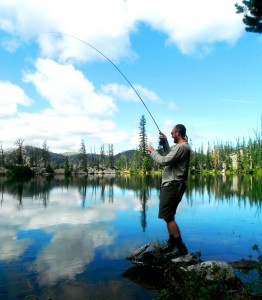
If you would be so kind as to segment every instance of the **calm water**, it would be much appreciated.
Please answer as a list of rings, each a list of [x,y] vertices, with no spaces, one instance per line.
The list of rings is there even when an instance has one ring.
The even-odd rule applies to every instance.
[[[43,299],[102,299],[152,299],[155,293],[133,283],[120,275],[133,265],[124,258],[143,244],[167,240],[166,230],[164,222],[157,219],[157,215],[160,178],[135,176],[123,177],[96,177],[88,176],[88,178],[56,178],[52,179],[38,178],[22,181],[0,178],[0,299],[23,299],[29,295],[36,295]],[[257,253],[251,249],[255,243],[262,249],[262,193],[261,178],[248,176],[240,177],[218,176],[196,177],[191,176],[189,182],[187,191],[177,212],[177,220],[181,228],[184,240],[190,252],[201,251],[203,260],[216,260],[233,261],[252,256],[257,258]]]

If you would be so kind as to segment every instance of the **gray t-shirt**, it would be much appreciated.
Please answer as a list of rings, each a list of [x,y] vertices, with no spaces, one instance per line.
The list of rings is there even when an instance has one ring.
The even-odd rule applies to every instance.
[[[160,155],[156,150],[152,151],[150,154],[153,160],[162,166],[164,166],[164,169],[162,177],[162,186],[167,185],[170,181],[183,182],[187,182],[188,173],[190,158],[190,147],[187,142],[183,142],[183,143],[175,145],[171,147],[167,147],[167,151],[168,153],[164,156]]]

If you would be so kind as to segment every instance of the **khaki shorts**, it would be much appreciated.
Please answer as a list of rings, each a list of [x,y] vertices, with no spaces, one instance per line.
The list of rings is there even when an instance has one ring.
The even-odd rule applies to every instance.
[[[160,194],[160,198],[159,209],[158,218],[163,219],[168,219],[173,218],[176,213],[176,210],[180,202],[181,201],[186,188],[186,184],[183,183],[173,182],[169,184],[169,185],[161,187]]]

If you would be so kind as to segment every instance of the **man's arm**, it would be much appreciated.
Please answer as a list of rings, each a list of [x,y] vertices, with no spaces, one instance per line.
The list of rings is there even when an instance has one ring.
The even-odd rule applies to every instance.
[[[160,133],[159,139],[160,139],[159,143],[162,147],[163,145],[163,149],[165,156],[170,150],[170,149],[168,141],[166,137],[163,133]],[[148,146],[146,149],[146,151],[150,152],[150,153],[155,150],[152,146]]]
[[[156,162],[162,166],[170,165],[171,164],[175,163],[175,162],[186,154],[186,149],[181,145],[182,146],[178,145],[175,146],[170,148],[170,149],[169,153],[165,156],[160,155],[154,148],[150,146],[146,149],[150,154],[151,158]]]

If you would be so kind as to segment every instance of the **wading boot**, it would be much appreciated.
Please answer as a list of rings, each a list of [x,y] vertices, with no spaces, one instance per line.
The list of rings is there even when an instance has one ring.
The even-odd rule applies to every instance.
[[[167,241],[167,246],[164,247],[160,249],[160,254],[167,254],[172,252],[175,248],[175,243],[174,238],[169,238]]]
[[[177,257],[183,256],[188,254],[188,250],[184,244],[179,246],[175,246],[173,250],[173,251],[166,253],[166,256],[170,259],[179,258]]]

